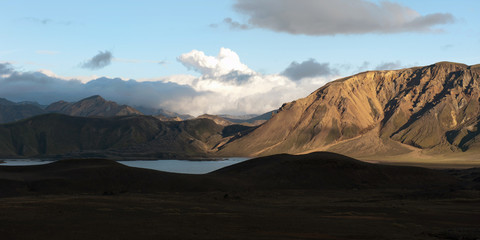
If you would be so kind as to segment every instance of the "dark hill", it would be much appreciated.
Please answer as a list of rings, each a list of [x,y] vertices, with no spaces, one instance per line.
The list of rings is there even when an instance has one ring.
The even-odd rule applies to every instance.
[[[373,164],[360,161],[338,154],[327,152],[316,152],[304,155],[295,155],[281,154],[257,158],[224,168],[211,173],[214,176],[220,176],[228,178],[236,179],[243,184],[249,184],[252,188],[275,189],[293,189],[300,188],[323,189],[381,188],[419,189],[424,188],[438,188],[449,189],[449,186],[455,185],[457,180],[445,173],[439,171],[415,167],[404,167]]]
[[[211,189],[211,185],[219,188],[219,183],[212,184],[208,177],[191,175],[176,174],[145,169],[128,167],[111,160],[95,159],[77,159],[75,160],[64,160],[44,165],[30,166],[0,166],[0,196],[30,195],[33,194],[79,194],[83,193],[94,194],[107,194],[105,195],[124,193],[150,193],[174,191],[205,191]]]
[[[389,189],[418,190],[432,192],[447,192],[460,186],[460,181],[451,175],[458,176],[468,174],[470,170],[456,170],[449,175],[447,171],[431,170],[422,168],[390,166],[371,164],[363,162],[337,154],[325,152],[318,152],[305,155],[288,155],[284,154],[258,158],[224,168],[208,174],[202,175],[177,174],[145,169],[128,167],[111,160],[91,159],[63,160],[48,164],[33,166],[0,166],[0,193],[4,196],[9,196],[29,194],[61,194],[74,193],[115,194],[127,192],[141,192],[145,193],[195,191],[223,191],[301,189],[308,190]]]

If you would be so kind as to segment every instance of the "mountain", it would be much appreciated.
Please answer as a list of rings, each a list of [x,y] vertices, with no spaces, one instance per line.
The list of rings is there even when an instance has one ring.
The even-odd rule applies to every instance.
[[[16,103],[0,97],[0,123],[5,123],[17,121],[23,119],[37,115],[43,114],[47,112],[37,103],[33,102],[24,102]]]
[[[428,66],[391,71],[369,71],[328,83],[305,98],[285,104],[279,110],[271,119],[248,134],[236,139],[223,147],[220,152],[221,155],[266,155],[277,153],[299,153],[312,151],[327,150],[354,156],[393,155],[421,151],[425,153],[445,153],[480,150],[480,103],[479,65],[471,66],[457,63],[442,62]]]
[[[260,116],[256,114],[234,115],[224,114],[222,114],[220,115],[220,117],[227,119],[233,122],[238,122],[239,124],[242,120],[243,121]]]
[[[97,157],[147,159],[198,158],[207,157],[219,147],[242,134],[254,128],[233,125],[227,127],[221,126],[208,119],[196,119],[185,121],[161,121],[154,117],[141,115],[121,116],[106,118],[76,117],[59,114],[45,114],[13,123],[0,125],[0,158],[59,157]]]
[[[218,115],[224,119],[233,123],[244,124],[256,126],[261,124],[265,122],[271,118],[277,111],[278,110],[274,110],[260,115],[253,115],[253,114],[237,116],[231,115]]]
[[[190,115],[186,114],[180,114],[175,112],[169,111],[162,109],[145,107],[141,106],[134,106],[137,110],[146,115],[158,116],[159,119],[167,121],[168,120],[178,120],[178,119],[182,120],[186,120],[193,119],[194,117]]]
[[[224,126],[226,126],[234,124],[234,123],[222,117],[217,115],[204,114],[197,117],[198,118],[202,118],[209,119],[213,121],[217,124]]]
[[[49,105],[46,109],[47,112],[64,114],[72,116],[79,116],[88,117],[93,116],[110,117],[115,116],[138,115],[142,115],[142,113],[131,107],[126,105],[119,105],[116,103],[111,101],[107,101],[100,96],[96,95],[81,100],[77,102],[73,103],[62,101],[56,102]]]
[[[247,115],[236,116],[232,115],[218,115],[204,114],[197,117],[198,118],[205,118],[213,120],[216,123],[220,125],[225,126],[237,124],[238,125],[253,126],[257,126],[262,124],[271,118],[272,115],[276,113],[276,110],[261,114],[263,115],[251,115],[253,114]]]

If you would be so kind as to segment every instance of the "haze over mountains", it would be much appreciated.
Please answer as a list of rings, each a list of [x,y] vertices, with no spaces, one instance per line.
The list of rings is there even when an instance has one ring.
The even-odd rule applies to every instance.
[[[76,103],[59,102],[48,106],[47,110],[78,116],[113,116],[134,115],[129,117],[89,120],[52,115],[30,119],[26,121],[2,126],[1,136],[11,148],[1,153],[5,155],[25,156],[25,149],[32,148],[28,156],[39,154],[66,154],[72,151],[80,153],[88,148],[79,147],[78,142],[111,143],[103,146],[90,144],[88,149],[97,153],[109,150],[115,151],[128,146],[129,150],[122,152],[121,156],[146,156],[151,153],[158,157],[183,155],[194,156],[253,156],[281,153],[299,153],[326,150],[353,156],[370,156],[403,154],[420,151],[425,154],[472,152],[479,150],[480,88],[479,82],[480,67],[448,62],[442,62],[428,66],[389,71],[369,71],[328,83],[305,98],[285,104],[275,113],[270,112],[255,120],[270,119],[258,127],[237,126],[234,122],[246,122],[251,121],[211,115],[204,115],[195,120],[175,123],[160,123],[150,118],[140,116],[140,112],[128,106],[120,106],[95,96]],[[65,148],[65,152],[43,150],[40,135],[48,137],[49,143],[60,141],[53,130],[54,126],[61,126],[64,121],[71,123],[64,131],[73,131],[89,125],[92,132],[87,136],[79,135],[74,148]],[[173,148],[163,155],[167,148],[159,147],[159,138],[171,145],[193,147],[186,155],[181,147]],[[43,121],[42,128],[31,132],[27,126]],[[12,129],[16,129],[19,139],[27,135],[29,140],[12,140]],[[100,124],[104,130],[97,130],[96,124]],[[56,122],[49,126],[48,121]],[[20,152],[18,146],[24,146]],[[115,139],[129,139],[120,141]]]

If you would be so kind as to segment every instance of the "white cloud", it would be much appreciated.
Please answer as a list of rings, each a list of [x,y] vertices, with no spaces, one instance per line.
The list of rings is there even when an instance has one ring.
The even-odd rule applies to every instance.
[[[198,96],[165,103],[168,108],[173,109],[178,112],[183,112],[195,115],[206,113],[216,114],[225,113],[229,114],[242,113],[263,113],[278,108],[284,103],[306,96],[333,78],[330,76],[306,78],[299,81],[297,79],[293,80],[280,74],[264,75],[256,72],[252,70],[246,65],[241,62],[239,56],[232,50],[225,48],[221,48],[218,56],[208,56],[203,52],[196,50],[181,55],[178,60],[188,68],[201,73],[201,76],[194,78],[166,78],[161,81],[166,81],[189,86],[198,92],[205,93]]]
[[[217,57],[211,56],[206,56],[205,53],[197,50],[194,50],[188,53],[182,54],[178,59],[181,63],[189,69],[195,70],[205,76],[214,77],[218,77],[233,72],[237,72],[243,74],[249,74],[254,73],[245,64],[241,63],[238,54],[229,49],[225,48],[221,48],[219,53]]]

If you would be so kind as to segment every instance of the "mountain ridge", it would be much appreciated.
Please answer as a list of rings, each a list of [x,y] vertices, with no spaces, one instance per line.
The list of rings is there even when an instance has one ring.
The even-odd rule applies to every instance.
[[[46,109],[47,112],[56,113],[60,113],[72,116],[82,116],[86,117],[93,116],[97,116],[110,117],[114,116],[137,115],[142,115],[142,113],[135,109],[129,106],[125,105],[120,105],[115,102],[106,100],[98,95],[94,95],[83,99],[77,102],[71,103],[63,101],[60,101],[50,104]]]
[[[480,70],[464,64],[445,62],[440,62],[428,66],[389,71],[368,71],[329,82],[306,97],[283,105],[274,117],[249,134],[230,143],[221,150],[219,154],[232,155],[242,154],[243,149],[250,149],[253,155],[266,155],[278,153],[302,153],[314,150],[325,150],[334,149],[340,153],[348,152],[354,156],[362,155],[348,150],[348,146],[338,147],[341,143],[374,131],[379,131],[374,139],[387,145],[394,145],[402,144],[420,149],[440,152],[467,151],[474,146],[479,133],[478,128],[480,87],[478,83]],[[373,145],[367,141],[362,141],[362,145]],[[380,149],[373,154],[387,149]],[[394,149],[401,149],[395,145]]]
[[[70,116],[62,114],[52,113],[33,117],[8,124],[0,124],[0,158],[33,158],[99,157],[117,159],[177,159],[208,158],[217,148],[243,132],[248,131],[251,127],[234,125],[228,126],[222,126],[209,119],[195,119],[184,121],[161,121],[152,116],[136,115],[109,117],[88,117]]]

